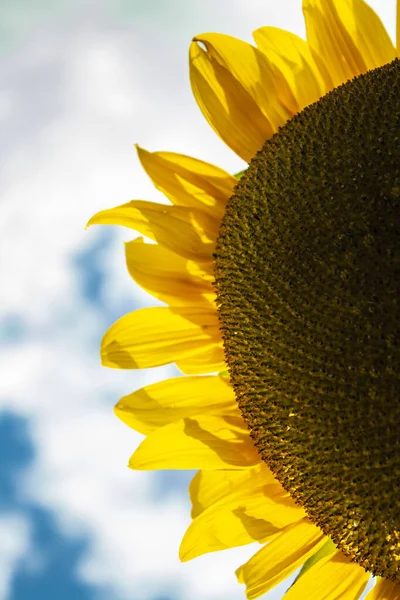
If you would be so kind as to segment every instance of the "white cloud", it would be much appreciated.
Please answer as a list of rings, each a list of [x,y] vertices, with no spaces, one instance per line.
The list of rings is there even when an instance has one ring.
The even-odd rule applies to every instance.
[[[146,371],[134,385],[129,381],[131,373],[118,373],[124,380],[124,386],[115,382],[115,372],[102,370],[92,358],[85,357],[85,349],[75,350],[53,339],[49,342],[26,347],[24,351],[8,349],[0,354],[2,391],[7,399],[5,407],[29,418],[36,459],[19,490],[22,500],[38,503],[53,512],[57,525],[66,537],[89,535],[89,548],[79,568],[79,575],[86,581],[112,592],[113,597],[146,600],[169,591],[174,598],[213,599],[225,598],[228,593],[233,598],[241,598],[242,594],[234,576],[234,569],[249,556],[249,548],[213,557],[206,557],[182,566],[177,556],[180,540],[189,522],[189,504],[187,496],[175,491],[159,490],[157,473],[133,472],[125,467],[129,456],[140,441],[141,436],[130,430],[115,418],[111,408],[115,397],[155,378],[154,372]],[[157,369],[159,378],[165,378],[168,368]]]
[[[4,408],[28,417],[36,459],[19,491],[22,497],[53,511],[57,525],[65,536],[89,535],[89,547],[79,568],[79,576],[118,598],[138,598],[145,600],[169,591],[174,598],[242,598],[242,591],[235,581],[234,570],[249,554],[249,549],[202,559],[183,566],[177,557],[180,540],[189,521],[189,499],[176,491],[161,500],[157,474],[132,472],[125,466],[140,437],[114,418],[112,407],[119,396],[149,381],[166,377],[169,367],[136,374],[104,370],[98,362],[98,344],[105,325],[103,315],[83,299],[72,258],[98,237],[95,229],[84,232],[85,220],[98,209],[136,197],[156,199],[160,197],[141,171],[131,145],[148,134],[148,113],[159,105],[159,98],[146,92],[144,69],[152,70],[159,52],[154,47],[146,62],[133,52],[140,42],[139,32],[102,30],[81,26],[79,31],[57,30],[16,55],[14,67],[2,85],[6,97],[13,97],[13,118],[15,132],[8,135],[7,167],[3,181],[3,217],[0,223],[1,242],[6,245],[8,260],[1,263],[0,278],[5,283],[1,312],[4,317],[11,312],[25,319],[29,335],[22,344],[5,346],[0,353],[0,390]],[[105,282],[102,300],[108,311],[118,310],[123,300],[133,306],[144,302],[144,294],[134,287],[125,270],[121,239],[131,237],[127,231],[117,235],[104,260]],[[162,108],[169,107],[166,138],[171,136],[177,150],[205,154],[196,131],[189,128],[190,115],[173,112],[174,99],[167,96]],[[150,127],[150,139],[155,147],[162,145],[160,131]],[[173,96],[177,97],[187,81],[173,82]],[[31,76],[27,78],[23,54],[28,54]],[[17,125],[22,119],[26,126],[24,136]],[[238,163],[226,149],[227,162]],[[33,90],[39,81],[42,88],[40,94]],[[151,80],[148,84],[152,90],[157,85]]]
[[[5,316],[11,312],[25,319],[29,335],[22,344],[5,346],[0,353],[0,390],[4,408],[28,417],[36,459],[19,491],[21,497],[51,510],[62,533],[69,537],[88,535],[89,547],[79,567],[78,575],[113,597],[149,599],[168,590],[174,598],[243,597],[234,577],[234,569],[244,556],[211,558],[182,566],[177,556],[180,540],[189,521],[188,496],[173,491],[161,501],[157,474],[131,472],[125,465],[141,438],[117,420],[111,409],[119,396],[152,380],[164,378],[171,369],[162,368],[136,374],[105,370],[99,364],[97,346],[105,327],[104,316],[82,297],[73,258],[99,236],[95,229],[84,232],[85,220],[98,209],[136,197],[156,199],[160,197],[141,171],[131,145],[147,131],[146,119],[138,116],[156,108],[158,100],[141,91],[145,68],[152,67],[133,52],[141,37],[135,32],[118,32],[83,26],[77,31],[59,29],[25,49],[33,76],[26,78],[25,59],[18,52],[12,73],[3,84],[5,98],[13,97],[13,104],[5,102],[4,119],[14,122],[15,134],[9,133],[7,161],[3,183],[3,218],[0,224],[1,238],[6,245],[8,260],[1,263],[0,277],[6,284],[0,312]],[[144,302],[145,295],[131,283],[124,266],[122,240],[132,236],[126,231],[117,235],[102,263],[106,275],[102,301],[109,311],[117,310],[125,302],[133,307]],[[192,136],[180,114],[174,114],[172,109],[168,125],[176,145],[182,137],[182,151],[188,151]],[[158,132],[151,129],[150,137],[156,145]],[[23,136],[18,124],[22,119],[27,126]],[[204,587],[204,567],[208,573],[206,591]],[[33,91],[39,81],[42,88],[40,94]]]
[[[7,600],[9,597],[13,575],[16,569],[27,557],[30,546],[30,534],[28,522],[24,517],[16,513],[3,513],[0,517],[0,546],[1,550],[0,555],[0,600]]]

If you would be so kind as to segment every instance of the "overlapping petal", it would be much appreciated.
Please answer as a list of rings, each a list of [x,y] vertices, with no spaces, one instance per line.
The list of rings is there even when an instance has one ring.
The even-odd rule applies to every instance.
[[[258,597],[271,589],[287,577],[324,544],[325,538],[320,529],[304,518],[282,530],[274,539],[260,550],[246,563],[237,570],[238,582],[246,584],[246,593],[249,600]]]
[[[244,472],[232,471],[209,472],[201,471],[193,478],[189,489],[192,505],[192,517],[195,518],[215,505],[223,503],[224,498],[236,498],[248,494],[251,490],[255,491],[259,490],[272,501],[285,506],[291,515],[291,521],[296,521],[305,516],[304,510],[294,503],[265,463],[259,462],[255,467]],[[257,518],[262,518],[268,520],[268,509],[251,508],[251,513],[258,513]]]
[[[377,14],[362,0],[303,0],[303,9],[306,25],[307,39],[310,45],[323,60],[331,76],[335,86],[369,70],[389,62],[395,58],[396,53],[391,39]]]
[[[155,185],[173,204],[195,208],[207,212],[218,222],[222,218],[227,201],[232,195],[234,187],[237,182],[235,178],[225,171],[211,164],[183,155],[170,152],[149,152],[137,146],[138,155],[144,169]]]
[[[129,464],[131,468],[142,470],[163,469],[215,469],[246,468],[256,465],[259,461],[259,456],[249,436],[245,423],[241,417],[197,415],[196,417],[187,418],[176,421],[151,433],[141,444],[131,458]]]
[[[268,501],[256,502],[252,505],[248,504],[247,509],[248,514],[257,519],[269,520],[272,513],[270,508],[269,503],[279,504],[285,511],[285,523],[274,521],[277,527],[287,526],[288,522],[296,521],[306,516],[305,511],[294,502],[280,484],[266,464],[260,461],[257,466],[242,473],[233,471],[207,472],[200,471],[193,479],[189,488],[192,505],[192,517],[195,518],[215,505],[223,503],[223,498],[233,498],[242,497],[251,492],[259,492],[261,497],[268,498]]]
[[[233,390],[226,378],[219,376],[189,376],[168,379],[142,388],[133,393],[121,398],[115,408],[115,412],[120,419],[137,431],[144,434],[148,434],[163,426],[178,420],[203,414],[220,415],[229,415],[240,417],[240,413],[236,402]]]
[[[192,505],[191,517],[195,518],[213,505],[217,503],[227,495],[231,494],[236,488],[245,482],[257,480],[259,472],[262,471],[266,483],[276,481],[271,472],[264,463],[259,463],[256,467],[244,470],[199,471],[193,478],[189,487],[189,491]]]
[[[260,542],[265,541],[280,530],[270,522],[253,518],[247,514],[247,503],[255,504],[256,498],[244,498],[240,501],[236,500],[231,507],[227,502],[222,505],[216,505],[193,521],[184,535],[179,552],[180,559],[184,562],[205,554],[252,543],[256,541]],[[263,500],[258,498],[259,502]]]
[[[265,26],[253,32],[253,36],[258,47],[281,71],[289,84],[300,110],[318,99],[333,87],[333,82],[322,60],[303,39],[292,33],[275,27]]]
[[[172,206],[137,200],[109,209],[99,212],[90,219],[88,226],[96,224],[121,225],[133,229],[164,246],[179,255],[194,261],[211,261],[218,229],[219,223],[207,214],[199,210],[181,206]]]
[[[238,477],[235,471],[231,477],[227,471],[222,478],[224,482],[224,492],[221,496],[221,484],[215,483],[214,500],[195,517],[184,536],[180,551],[181,560],[188,560],[205,553],[258,541],[263,541],[279,532],[284,527],[303,518],[306,513],[292,501],[287,502],[287,495],[268,469],[261,466],[246,471],[244,476]],[[195,507],[200,504],[194,494],[194,489],[201,497],[202,491],[209,502],[211,494],[205,490],[220,472],[212,473],[202,472],[195,484],[191,486],[191,496]]]
[[[265,55],[253,46],[235,38],[222,34],[208,33],[195,36],[190,48],[190,75],[193,93],[204,115],[221,138],[242,158],[248,162],[272,134],[299,109],[289,85],[277,66],[270,62]],[[202,48],[199,43],[203,44],[206,49]]]
[[[309,600],[358,600],[365,588],[370,576],[364,569],[350,561],[341,551],[335,551],[334,553],[322,559],[318,562],[300,578],[296,582],[285,595],[285,600],[302,600],[306,597]]]
[[[184,258],[160,245],[145,243],[143,238],[138,238],[133,241],[125,244],[125,251],[127,267],[131,276],[142,288],[155,297],[171,306],[204,305],[209,307],[214,306],[215,294],[212,284],[214,279],[212,262],[197,262]]]
[[[378,579],[373,589],[366,596],[365,600],[400,600],[400,586],[394,582],[389,581],[382,579]]]
[[[180,307],[176,310],[170,307],[143,308],[122,317],[112,325],[103,338],[101,348],[102,365],[115,368],[138,369],[158,366],[175,362],[184,373],[190,374],[220,372],[225,368],[224,358],[216,311],[199,308]]]
[[[248,503],[253,505],[257,500],[261,502],[263,498],[244,498],[240,501],[236,501],[230,506],[226,503],[222,505],[217,505],[201,515],[191,523],[183,538],[180,548],[179,557],[184,562],[205,554],[252,543],[256,541],[263,542],[280,531],[273,523],[251,517],[247,512]]]

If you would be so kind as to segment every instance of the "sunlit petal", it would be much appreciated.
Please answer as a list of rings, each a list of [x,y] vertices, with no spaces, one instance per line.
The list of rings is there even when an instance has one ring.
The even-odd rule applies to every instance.
[[[140,470],[165,469],[215,469],[246,468],[256,465],[259,461],[259,456],[252,443],[246,427],[242,418],[230,416],[224,417],[200,415],[196,417],[182,419],[159,429],[150,434],[141,444],[131,458],[129,467]]]
[[[142,433],[147,434],[165,425],[181,419],[201,414],[224,415],[235,415],[240,418],[239,411],[232,388],[227,380],[220,376],[190,376],[169,379],[146,386],[129,395],[122,397],[116,406],[115,411],[118,417],[132,428]]]

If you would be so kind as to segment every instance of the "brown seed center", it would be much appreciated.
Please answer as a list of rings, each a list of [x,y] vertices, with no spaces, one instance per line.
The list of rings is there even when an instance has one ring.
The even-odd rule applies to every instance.
[[[338,546],[367,570],[400,583],[400,158],[400,60],[344,84],[296,116],[272,138],[254,158],[228,204],[219,235],[215,259],[217,296],[227,362],[238,401],[259,452],[291,495]]]

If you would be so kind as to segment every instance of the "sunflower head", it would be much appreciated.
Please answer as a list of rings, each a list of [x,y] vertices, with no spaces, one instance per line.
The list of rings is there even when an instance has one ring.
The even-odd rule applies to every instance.
[[[180,547],[181,560],[257,541],[262,547],[236,571],[238,580],[246,585],[247,600],[258,598],[301,567],[297,578],[285,595],[286,600],[359,600],[372,572],[380,576],[366,600],[400,599],[400,502],[396,496],[400,480],[399,424],[400,358],[400,252],[398,240],[400,229],[400,63],[400,0],[397,4],[397,49],[376,13],[362,0],[302,0],[307,39],[269,25],[254,32],[255,46],[217,32],[196,35],[190,47],[190,82],[199,107],[220,138],[250,166],[240,181],[217,166],[182,154],[137,150],[143,168],[170,204],[135,200],[97,213],[89,223],[120,224],[144,235],[126,244],[126,261],[131,278],[165,305],[137,310],[120,318],[103,337],[101,355],[104,366],[143,369],[174,363],[184,375],[152,384],[121,398],[115,412],[124,422],[146,436],[128,463],[134,469],[199,469],[190,486],[193,518]]]
[[[391,63],[345,83],[293,118],[255,156],[228,204],[217,241],[216,260],[217,300],[227,359],[236,396],[259,452],[293,498],[306,508],[308,515],[346,554],[372,573],[400,582],[400,285],[400,60]]]

